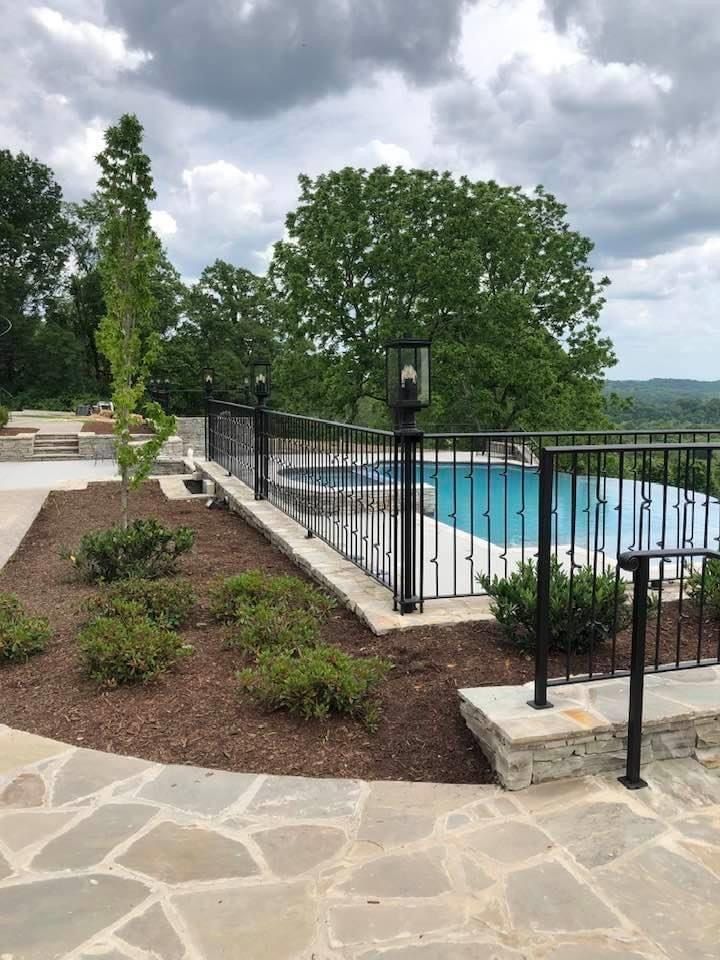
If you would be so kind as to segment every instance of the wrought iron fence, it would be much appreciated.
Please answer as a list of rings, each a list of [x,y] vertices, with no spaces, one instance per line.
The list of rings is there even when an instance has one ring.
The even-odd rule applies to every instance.
[[[720,661],[720,568],[707,558],[720,544],[720,441],[611,444],[544,447],[540,454],[539,473],[535,707],[546,707],[548,686],[626,675],[630,672],[631,650],[630,578],[617,559],[628,552],[647,556],[651,598],[651,616],[646,651],[646,670],[686,669]]]
[[[206,458],[215,461],[227,470],[229,474],[236,476],[249,486],[254,487],[256,471],[255,466],[255,454],[254,425],[256,414],[256,408],[250,406],[209,399],[207,403],[206,420]]]
[[[720,482],[711,454],[701,461],[689,448],[710,449],[720,441],[720,431],[707,428],[694,430],[426,433],[416,430],[383,431],[211,399],[207,404],[207,456],[252,487],[256,497],[270,501],[392,592],[396,607],[407,613],[430,600],[484,594],[481,577],[508,577],[519,564],[546,555],[538,549],[543,537],[552,557],[571,572],[589,565],[595,577],[615,568],[619,551],[650,545],[687,546],[688,518],[697,544],[699,516],[706,516],[708,536],[714,507],[703,514],[700,501],[705,494],[714,502]],[[551,457],[552,475],[543,493],[543,465]],[[592,655],[584,674],[595,675],[597,664]],[[575,672],[578,658],[572,658],[563,673]],[[614,673],[618,665],[614,652],[608,671]]]
[[[318,537],[377,581],[396,593],[398,578],[398,551],[394,548],[401,536],[399,514],[402,496],[399,486],[396,441],[392,433],[262,409],[257,436],[260,452],[261,495],[305,527],[309,536]]]

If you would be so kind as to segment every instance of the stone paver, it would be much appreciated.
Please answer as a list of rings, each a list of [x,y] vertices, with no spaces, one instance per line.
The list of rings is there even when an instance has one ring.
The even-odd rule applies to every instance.
[[[272,872],[281,878],[292,878],[308,871],[333,858],[346,842],[346,833],[338,828],[310,825],[299,825],[274,828],[253,833],[252,839],[259,847]]]
[[[129,944],[158,957],[162,960],[183,960],[185,949],[177,933],[168,920],[166,914],[161,905],[156,903],[142,914],[130,920],[117,931],[117,936]]]
[[[173,765],[164,768],[159,775],[142,789],[139,795],[146,799],[170,805],[188,811],[204,815],[214,815],[234,804],[257,779],[254,775],[230,774],[220,771],[203,770],[195,767]]]
[[[59,870],[71,868],[78,869],[94,866],[107,856],[115,847],[134,836],[156,813],[156,809],[147,805],[111,803],[100,807],[73,827],[49,842],[34,860],[32,866],[39,870]]]
[[[238,889],[231,888],[181,895],[173,900],[199,949],[204,960],[227,960],[235,956],[248,960],[288,960],[302,955],[314,938],[315,924],[311,894],[308,885],[296,883]]]
[[[59,805],[78,800],[152,767],[148,762],[121,756],[106,754],[92,750],[78,749],[60,770],[55,781],[53,793],[53,804]]]
[[[139,839],[123,854],[118,858],[118,862],[132,870],[169,884],[252,876],[259,873],[259,868],[243,844],[207,829],[165,822],[155,827]]]
[[[0,886],[0,943],[4,952],[15,960],[57,960],[139,905],[149,892],[145,886],[137,881],[117,876],[98,874],[92,875],[47,879],[34,882]]]
[[[648,790],[629,793],[611,775],[545,784],[507,795],[497,787],[346,781],[246,775],[178,766],[167,767],[70,747],[4,729],[0,743],[9,745],[0,779],[0,956],[19,960],[311,960],[672,960],[717,960],[720,925],[720,776],[690,759],[659,762],[647,768]]]

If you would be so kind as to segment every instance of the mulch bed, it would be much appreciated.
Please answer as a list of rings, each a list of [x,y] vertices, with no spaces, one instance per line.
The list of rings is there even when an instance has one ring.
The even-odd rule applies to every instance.
[[[99,435],[111,435],[114,431],[114,422],[106,418],[98,418],[84,422],[81,433],[93,433]],[[152,427],[145,423],[133,427],[132,434],[137,435],[146,434],[151,435],[155,433]]]
[[[32,427],[5,427],[0,429],[0,437],[9,436],[16,436],[22,434],[38,433],[38,428]]]
[[[15,592],[32,612],[48,616],[55,635],[46,653],[24,664],[0,666],[0,722],[78,745],[165,762],[187,763],[242,771],[300,775],[488,783],[493,777],[487,763],[461,718],[456,689],[466,686],[520,683],[533,679],[533,659],[505,644],[494,622],[443,628],[427,627],[376,637],[349,612],[337,607],[323,629],[324,639],[356,655],[383,655],[396,665],[381,689],[381,723],[373,734],[353,720],[303,721],[280,712],[269,713],[238,696],[235,672],[248,662],[239,652],[222,648],[222,628],[210,619],[206,594],[211,580],[251,568],[303,576],[294,565],[237,516],[193,502],[166,501],[157,484],[149,481],[130,498],[134,516],[155,516],[169,525],[189,525],[196,530],[196,545],[183,560],[181,575],[191,579],[199,599],[189,625],[181,631],[196,651],[156,680],[144,685],[105,690],[82,678],[73,641],[84,617],[80,606],[96,589],[78,582],[68,562],[60,557],[61,547],[74,547],[84,531],[104,528],[120,513],[118,484],[91,484],[86,491],[52,493],[18,551],[0,574],[0,592]],[[675,656],[674,604],[665,605],[661,635],[665,658]],[[630,655],[627,630],[618,638],[618,665]],[[552,659],[550,676],[565,672],[565,658]],[[608,651],[596,659],[595,668],[600,670],[608,661]]]

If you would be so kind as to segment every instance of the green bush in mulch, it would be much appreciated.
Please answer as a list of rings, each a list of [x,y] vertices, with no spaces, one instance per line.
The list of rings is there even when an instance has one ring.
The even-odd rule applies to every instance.
[[[78,641],[81,662],[87,675],[98,683],[111,687],[134,682],[146,682],[164,671],[182,657],[192,652],[192,647],[184,642],[180,635],[144,615],[143,607],[135,601],[118,599],[114,602],[112,615],[102,615],[95,618],[79,632]]]
[[[571,595],[569,575],[555,557],[551,559],[550,610],[550,650],[566,652],[569,644],[571,653],[582,653],[610,636],[614,629],[623,629],[630,622],[630,604],[625,583],[617,579],[612,570],[597,574],[590,565],[574,570]],[[492,600],[491,611],[503,629],[506,639],[522,649],[534,650],[536,640],[537,569],[531,560],[517,565],[517,570],[505,579],[479,574],[477,578]]]
[[[273,710],[283,709],[307,719],[323,719],[332,714],[340,714],[360,719],[371,730],[377,726],[379,714],[373,694],[392,666],[389,662],[379,658],[355,658],[330,645],[306,646],[294,652],[267,650],[260,652],[255,665],[240,672],[238,676],[241,691],[266,708]]]
[[[714,619],[720,619],[720,560],[710,559],[705,564],[704,576],[702,569],[692,571],[686,581],[686,590],[689,597],[698,607],[702,607],[704,615]]]
[[[195,597],[191,584],[185,580],[145,580],[135,578],[117,582],[105,588],[101,594],[90,599],[85,606],[86,610],[97,616],[112,616],[118,612],[118,605],[128,602],[136,603],[146,617],[159,625],[174,629],[182,625],[187,619],[195,603]]]
[[[16,662],[25,661],[30,657],[43,651],[51,635],[48,621],[44,618],[27,616],[18,598],[12,594],[0,594],[0,661]]]
[[[10,412],[8,408],[4,406],[0,405],[0,429],[4,428],[7,424],[9,420]]]
[[[110,582],[129,579],[159,579],[175,572],[180,557],[193,546],[195,532],[187,527],[169,529],[155,519],[137,519],[125,531],[118,527],[84,534],[75,553],[64,551],[83,579],[89,582]]]
[[[211,611],[218,621],[230,624],[247,618],[252,610],[260,604],[270,605],[288,610],[306,611],[319,619],[327,616],[335,602],[315,586],[297,577],[289,575],[271,575],[259,570],[249,570],[216,582],[210,590]]]
[[[316,645],[319,641],[319,619],[312,613],[305,610],[295,610],[266,601],[262,601],[252,606],[246,605],[239,607],[237,615],[227,632],[225,646],[240,648],[247,652],[257,653],[265,649],[283,650],[287,652],[298,651],[304,647]]]

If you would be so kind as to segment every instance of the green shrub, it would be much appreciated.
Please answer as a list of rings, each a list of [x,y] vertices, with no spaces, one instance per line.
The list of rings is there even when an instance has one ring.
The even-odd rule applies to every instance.
[[[621,580],[617,582],[613,570],[595,574],[591,565],[575,569],[573,577],[572,602],[570,604],[570,577],[555,558],[551,559],[549,649],[555,651],[567,651],[569,638],[571,652],[580,653],[587,651],[592,643],[601,642],[611,635],[613,628],[622,629],[630,622],[630,606],[625,583]],[[507,639],[523,649],[534,649],[536,640],[537,571],[533,561],[519,564],[515,572],[505,579],[478,574],[478,580],[492,599],[491,611],[502,627]]]
[[[85,671],[91,678],[99,683],[112,687],[127,683],[150,680],[169,667],[179,658],[190,653],[192,649],[178,634],[142,615],[142,608],[136,602],[118,600],[112,616],[99,616],[82,629],[78,637],[80,656]]]
[[[686,588],[688,596],[699,608],[702,604],[703,613],[714,619],[720,619],[720,560],[711,559],[706,562],[704,576],[701,571],[696,570],[690,573],[686,581]]]
[[[294,651],[318,644],[318,618],[312,613],[302,610],[292,610],[266,601],[262,601],[253,606],[247,605],[239,609],[238,614],[227,636],[226,645],[257,653],[265,649],[272,648],[277,650]]]
[[[136,604],[143,615],[154,622],[172,629],[179,627],[185,622],[195,602],[195,597],[190,583],[186,581],[128,579],[115,583],[104,590],[102,594],[91,598],[85,608],[95,615],[111,616],[118,611],[119,605],[129,602]]]
[[[101,531],[88,533],[83,536],[76,552],[66,554],[84,579],[90,582],[109,582],[128,579],[157,579],[175,572],[180,556],[192,547],[194,540],[194,531],[185,527],[170,529],[154,519],[139,519],[130,524],[127,530],[116,527]]]
[[[215,617],[222,622],[231,623],[246,616],[249,609],[261,603],[265,603],[288,609],[304,610],[318,617],[325,617],[334,605],[333,601],[316,587],[297,577],[286,575],[273,576],[258,570],[249,570],[218,582],[211,589],[210,594],[212,611]]]
[[[10,413],[8,408],[4,406],[0,405],[0,429],[4,428],[7,424],[9,420]]]
[[[323,719],[333,712],[359,718],[370,728],[375,728],[378,720],[378,707],[370,697],[391,668],[390,662],[377,658],[355,658],[332,646],[320,645],[313,647],[306,647],[295,653],[267,650],[261,652],[254,667],[242,671],[238,676],[240,688],[258,703],[272,710],[283,709],[307,719],[314,718]]]
[[[48,622],[45,618],[26,616],[20,602],[16,596],[11,594],[0,594],[0,661],[4,660],[12,662],[25,661],[31,656],[43,651],[51,635]]]

